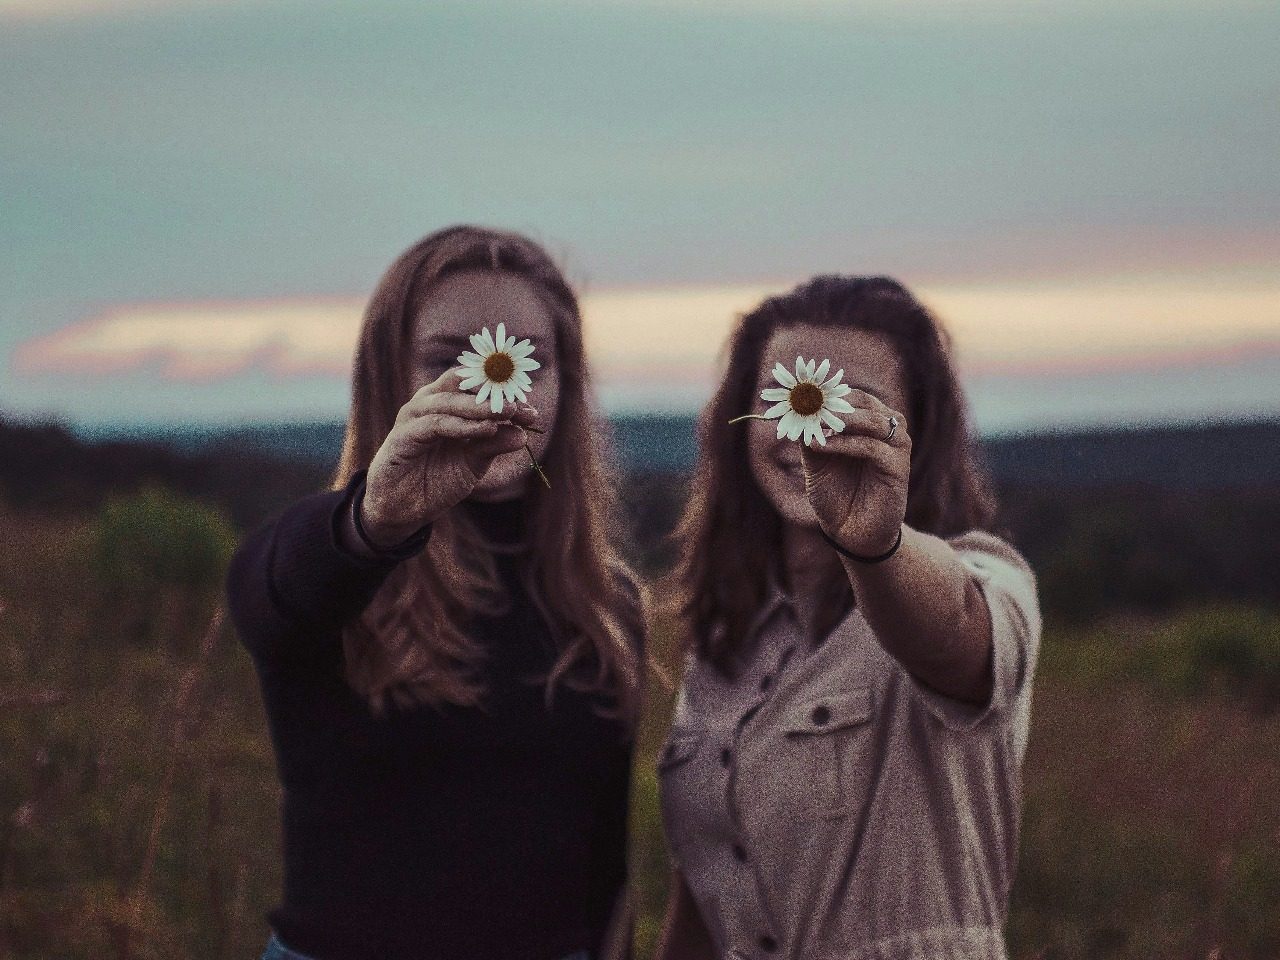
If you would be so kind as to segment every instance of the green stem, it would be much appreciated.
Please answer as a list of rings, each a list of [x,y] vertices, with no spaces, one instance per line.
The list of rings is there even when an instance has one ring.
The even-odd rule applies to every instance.
[[[552,488],[545,473],[534,457],[526,439],[524,446],[530,458],[532,469],[536,471],[548,489]]]

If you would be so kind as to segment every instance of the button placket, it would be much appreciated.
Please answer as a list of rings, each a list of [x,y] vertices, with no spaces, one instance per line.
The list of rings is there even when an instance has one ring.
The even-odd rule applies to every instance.
[[[747,865],[755,887],[756,899],[768,929],[760,931],[755,946],[769,954],[776,952],[779,945],[775,933],[781,928],[763,893],[763,887],[755,859],[750,856],[743,842],[742,820],[735,796],[737,765],[732,759],[740,754],[740,739],[749,722],[772,697],[771,690],[776,690],[779,685],[772,680],[780,675],[797,648],[793,644],[783,651],[774,669],[765,675],[753,700],[734,725],[731,742],[722,752],[722,761],[728,769],[726,788],[726,806],[738,837],[731,848],[735,859]]]

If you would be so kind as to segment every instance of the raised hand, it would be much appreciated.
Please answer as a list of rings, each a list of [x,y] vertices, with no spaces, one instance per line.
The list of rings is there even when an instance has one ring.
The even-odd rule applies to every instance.
[[[823,531],[847,549],[860,555],[875,556],[893,547],[905,516],[911,463],[911,441],[904,414],[894,410],[866,391],[855,389],[844,397],[855,409],[851,413],[839,413],[846,425],[839,434],[824,425],[825,446],[814,443],[801,443],[801,456],[805,472],[806,492]],[[891,417],[897,421],[889,438]]]
[[[525,441],[524,426],[532,427],[539,421],[536,409],[527,403],[507,404],[501,413],[494,413],[489,404],[476,404],[475,396],[461,390],[458,383],[470,371],[454,367],[421,388],[400,408],[394,425],[370,464],[361,512],[366,532],[380,546],[398,543],[467,497],[485,474],[495,457],[521,448]]]

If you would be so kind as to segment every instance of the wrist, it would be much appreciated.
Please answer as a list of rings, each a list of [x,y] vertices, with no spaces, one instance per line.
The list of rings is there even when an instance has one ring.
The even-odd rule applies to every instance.
[[[850,550],[835,538],[830,535],[819,525],[819,533],[842,555],[863,564],[869,564],[880,563],[892,557],[901,547],[905,525],[900,523],[894,535],[887,544],[883,544],[876,549],[863,552]]]
[[[369,519],[364,513],[365,485],[363,479],[353,494],[350,509],[351,524],[363,552],[376,557],[403,559],[417,553],[428,538],[432,524],[428,522],[414,531],[387,531],[380,529],[376,523],[370,524]]]

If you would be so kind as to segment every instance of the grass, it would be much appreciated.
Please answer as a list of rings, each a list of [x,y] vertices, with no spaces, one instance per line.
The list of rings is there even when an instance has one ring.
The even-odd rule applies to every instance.
[[[279,895],[278,784],[252,667],[218,610],[221,565],[207,560],[166,581],[164,528],[149,537],[146,570],[121,560],[113,577],[104,536],[124,537],[121,510],[174,511],[173,502],[152,496],[149,504],[115,505],[115,521],[0,513],[9,548],[0,553],[0,890],[0,958],[225,958],[257,955],[266,938],[265,912]],[[1087,629],[1050,625],[1044,639],[1026,770],[1023,842],[1008,931],[1012,956],[1023,958],[1269,957],[1280,956],[1280,759],[1280,611],[1253,606],[1205,605],[1157,618],[1113,616]],[[632,867],[640,906],[637,957],[648,957],[657,936],[667,879],[653,759],[670,711],[670,694],[655,687],[638,748],[633,803]],[[225,532],[215,514],[181,525],[178,540],[196,538],[225,562]],[[660,632],[654,647],[666,652],[667,637]]]

